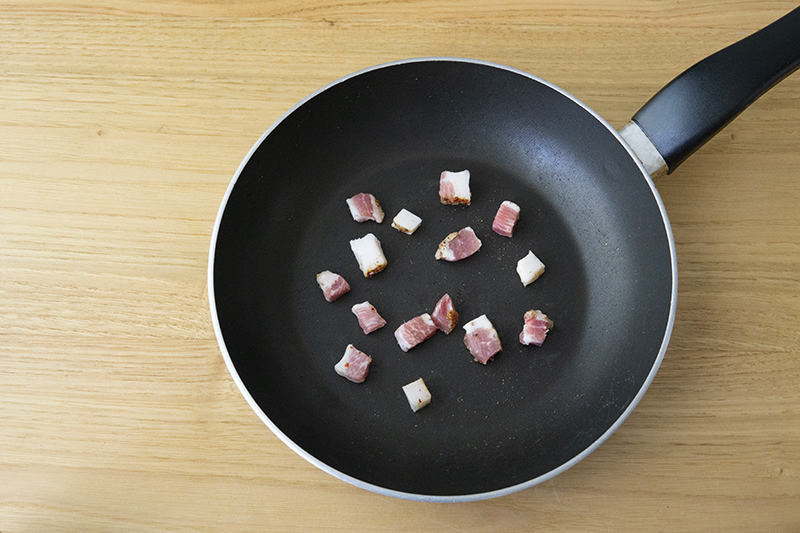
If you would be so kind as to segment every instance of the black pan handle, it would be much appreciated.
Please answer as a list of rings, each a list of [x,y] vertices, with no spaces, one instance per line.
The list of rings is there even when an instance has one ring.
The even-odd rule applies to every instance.
[[[650,140],[667,164],[667,173],[674,171],[682,162],[721,130],[762,94],[800,67],[800,6],[772,24],[702,60],[678,76],[658,92],[633,116],[633,120]]]

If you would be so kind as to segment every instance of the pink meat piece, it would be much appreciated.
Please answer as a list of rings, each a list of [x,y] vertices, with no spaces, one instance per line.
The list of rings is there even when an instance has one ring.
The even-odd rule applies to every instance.
[[[325,298],[329,303],[334,301],[350,290],[350,286],[342,276],[329,271],[324,271],[316,275],[318,284],[323,292]]]
[[[440,243],[435,255],[436,259],[443,259],[447,261],[457,261],[468,257],[478,251],[481,247],[482,243],[476,235],[471,227],[466,227],[455,233],[451,233]]]
[[[440,177],[440,187],[439,192],[440,198],[442,203],[450,203],[455,196],[455,188],[452,181],[446,179],[447,173],[443,172]]]
[[[352,311],[356,316],[360,326],[365,334],[368,334],[384,326],[386,322],[372,305],[368,301],[352,306]]]
[[[383,221],[384,213],[378,200],[371,194],[362,192],[346,200],[351,212],[352,218],[358,222],[364,222],[370,220],[380,223]]]
[[[525,313],[523,330],[520,334],[520,342],[524,345],[532,345],[541,346],[543,343],[549,330],[553,327],[553,322],[545,314],[538,310],[530,310]]]
[[[520,207],[515,203],[508,201],[504,201],[499,208],[493,221],[492,228],[495,232],[502,236],[511,237],[513,233],[514,227],[518,219],[520,211]]]
[[[430,315],[426,313],[406,322],[397,328],[394,334],[401,349],[405,352],[431,337],[437,331],[437,327],[432,320]]]
[[[482,316],[468,323],[464,327],[466,333],[464,339],[465,344],[475,360],[485,365],[493,357],[503,349],[498,335],[492,324],[484,314]]]
[[[448,334],[454,329],[458,322],[458,314],[455,309],[451,297],[446,293],[438,302],[436,305],[431,318],[437,328],[446,334]]]
[[[371,357],[357,349],[352,344],[347,346],[344,356],[334,367],[336,372],[342,376],[353,382],[360,383],[364,381],[368,374],[370,364],[372,360]]]

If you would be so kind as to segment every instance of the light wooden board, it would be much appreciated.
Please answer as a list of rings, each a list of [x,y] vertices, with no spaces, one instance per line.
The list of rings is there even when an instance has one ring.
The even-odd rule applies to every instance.
[[[272,122],[310,92],[352,71],[405,57],[458,56],[494,61],[525,70],[566,88],[619,128],[665,82],[695,61],[752,32],[797,6],[787,1],[462,1],[242,1],[8,1],[0,5],[0,472],[0,530],[4,533],[51,531],[297,531],[650,531],[800,531],[800,74],[787,78],[672,174],[657,181],[674,229],[680,271],[678,311],[672,342],[657,377],[637,410],[605,444],[573,469],[539,486],[498,499],[464,504],[428,504],[392,499],[349,486],[308,464],[273,436],[251,411],[226,370],[211,327],[206,284],[208,249],[215,215],[231,177],[247,151]]]

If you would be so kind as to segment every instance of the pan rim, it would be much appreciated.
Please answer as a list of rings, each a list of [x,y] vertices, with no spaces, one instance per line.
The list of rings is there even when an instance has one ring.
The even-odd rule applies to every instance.
[[[560,87],[527,72],[501,64],[478,59],[439,56],[404,59],[383,63],[359,70],[338,79],[316,90],[298,102],[278,118],[259,138],[250,149],[236,170],[226,190],[216,216],[210,242],[207,277],[210,312],[215,336],[228,371],[240,392],[261,421],[289,448],[312,465],[329,474],[354,486],[379,494],[408,500],[430,502],[461,502],[485,500],[507,495],[532,487],[553,478],[574,466],[593,452],[615,432],[634,410],[653,381],[665,355],[673,329],[676,313],[678,286],[678,271],[674,237],[663,201],[651,177],[632,149],[615,129],[603,118],[583,102]],[[461,62],[496,68],[521,75],[546,86],[573,101],[599,121],[623,146],[639,169],[654,197],[661,215],[669,246],[672,278],[669,315],[661,345],[652,367],[641,387],[626,409],[612,425],[596,440],[570,460],[544,474],[527,481],[496,490],[472,494],[434,495],[398,491],[363,481],[332,467],[310,454],[286,435],[263,411],[247,389],[238,372],[228,351],[221,329],[217,312],[214,282],[214,268],[217,242],[221,221],[232,192],[242,172],[256,151],[276,127],[307,102],[330,88],[362,74],[393,66],[434,61]]]

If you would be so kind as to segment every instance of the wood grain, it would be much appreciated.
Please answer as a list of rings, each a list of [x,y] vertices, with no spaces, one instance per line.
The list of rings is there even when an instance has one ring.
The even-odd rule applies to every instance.
[[[500,499],[464,504],[422,504],[380,496],[350,486],[305,463],[267,430],[239,394],[220,356],[209,317],[206,272],[211,231],[224,191],[244,155],[270,124],[311,91],[355,70],[404,57],[459,56],[495,61],[531,72],[567,89],[619,128],[662,85],[695,61],[752,32],[797,6],[783,1],[656,0],[400,2],[345,0],[206,2],[145,0],[137,3],[11,0],[0,5],[0,470],[0,532],[53,531],[587,531],[798,531],[800,527],[800,91],[800,74],[785,79],[658,186],[673,225],[679,264],[679,306],[672,342],[654,383],[628,421],[592,455],[554,480]]]

